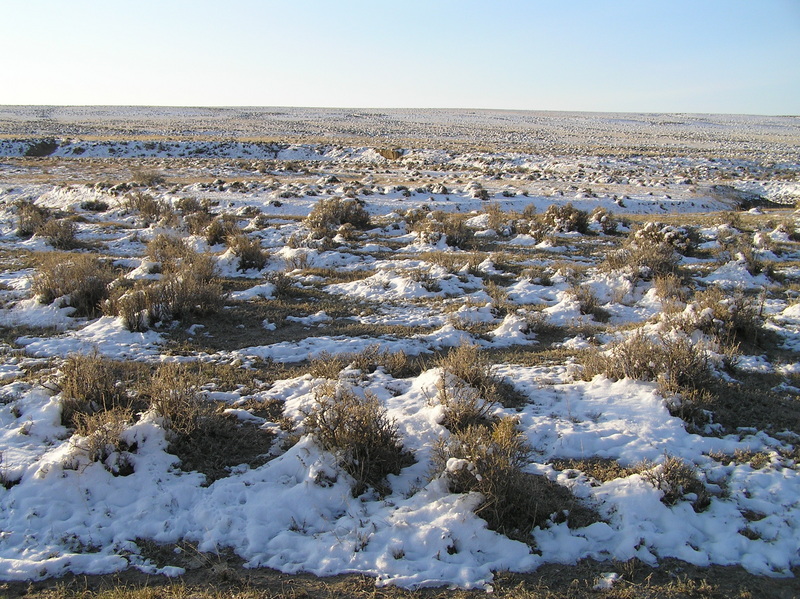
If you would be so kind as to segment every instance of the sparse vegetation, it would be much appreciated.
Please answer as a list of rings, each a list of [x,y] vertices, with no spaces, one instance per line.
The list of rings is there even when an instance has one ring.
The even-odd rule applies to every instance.
[[[576,156],[590,141],[555,142],[541,116],[535,140],[525,128],[512,131],[513,149],[490,127],[481,142],[459,142],[463,127],[448,127],[448,142],[408,148],[400,159],[382,160],[343,141],[257,141],[174,140],[177,130],[152,140],[59,139],[50,156],[22,157],[35,140],[0,139],[5,150],[0,257],[0,412],[6,445],[0,459],[3,530],[27,532],[4,540],[4,554],[32,577],[109,563],[185,568],[187,585],[198,579],[219,589],[159,587],[160,594],[286,594],[286,587],[265,589],[255,581],[282,576],[254,566],[292,554],[293,568],[352,569],[397,585],[407,581],[483,584],[492,576],[488,560],[579,561],[559,568],[564,596],[735,596],[741,585],[710,587],[701,580],[715,569],[670,561],[665,540],[707,562],[746,563],[785,577],[799,564],[791,549],[799,512],[786,500],[800,464],[797,345],[797,214],[770,201],[790,201],[798,170],[782,137],[756,135],[719,142],[711,128],[674,114],[669,128],[702,127],[715,141],[691,134],[654,147],[641,135],[634,146],[593,116],[592,145],[609,133],[621,144]],[[496,571],[493,584],[496,596],[558,596],[544,581],[546,563],[526,578]],[[57,521],[58,488],[82,493],[66,522]],[[714,212],[745,198],[759,184],[765,193],[757,210]],[[760,578],[728,568],[721,579],[759,581],[752,594],[790,579]],[[630,556],[632,551],[660,563],[580,561],[582,555]],[[338,584],[296,574],[291,581],[312,581],[315,594],[347,595]],[[361,112],[345,115],[350,136],[379,117]],[[94,578],[61,589],[91,597]],[[0,591],[34,596],[35,589],[0,581]],[[380,594],[449,595],[445,590],[411,592],[381,586]],[[353,596],[375,595],[374,580],[358,580]],[[501,540],[466,510],[473,510],[496,531],[531,546]],[[154,518],[119,520],[133,508]],[[585,506],[575,497],[587,497],[606,520]],[[711,526],[722,512],[731,527]],[[176,545],[156,543],[165,533]]]

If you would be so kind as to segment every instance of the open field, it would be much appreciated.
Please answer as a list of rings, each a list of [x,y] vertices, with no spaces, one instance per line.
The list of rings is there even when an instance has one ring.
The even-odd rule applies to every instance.
[[[163,596],[132,588],[155,582],[166,596],[278,596],[469,596],[487,590],[509,597],[792,597],[800,593],[800,219],[800,129],[797,118],[702,115],[628,115],[462,111],[0,107],[0,593],[38,598]]]

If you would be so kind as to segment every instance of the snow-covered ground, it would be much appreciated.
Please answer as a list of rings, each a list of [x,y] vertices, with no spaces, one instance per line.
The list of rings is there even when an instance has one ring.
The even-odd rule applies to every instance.
[[[754,575],[789,576],[800,564],[800,432],[790,418],[784,426],[724,428],[713,419],[695,428],[672,414],[657,381],[581,377],[581,351],[608,349],[637,330],[656,336],[683,334],[708,350],[715,377],[734,384],[748,373],[771,375],[769,392],[795,404],[800,399],[799,217],[788,204],[800,198],[797,119],[695,115],[578,115],[496,112],[251,110],[271,127],[262,136],[328,137],[325,142],[219,141],[227,125],[248,123],[244,110],[0,108],[0,301],[0,355],[0,579],[25,580],[79,573],[111,573],[130,567],[170,575],[180,574],[180,567],[158,566],[144,558],[137,539],[167,544],[188,541],[211,553],[230,546],[251,567],[268,566],[286,572],[365,573],[382,585],[489,588],[496,570],[531,571],[545,563],[574,563],[581,559],[657,562],[670,556],[697,565],[741,565]],[[525,470],[561,484],[598,515],[595,522],[575,529],[555,516],[523,542],[493,532],[474,512],[482,496],[449,492],[447,471],[432,472],[432,447],[448,436],[438,392],[441,370],[432,364],[409,378],[393,377],[385,367],[371,373],[342,370],[340,383],[377,396],[416,462],[388,478],[390,493],[351,496],[352,479],[302,426],[323,380],[310,371],[246,389],[203,388],[205,396],[278,436],[266,464],[237,466],[207,486],[203,474],[183,471],[169,449],[164,422],[152,409],[141,412],[123,433],[132,470],[124,476],[87,457],[86,442],[61,423],[64,395],[56,384],[63,358],[80,353],[149,364],[198,361],[254,370],[264,361],[294,365],[373,348],[424,358],[466,342],[499,359],[493,372],[526,400],[519,408],[496,407],[496,416],[512,415],[535,453]],[[194,250],[211,254],[227,290],[222,316],[163,321],[134,333],[114,314],[79,318],[65,297],[45,305],[33,294],[38,257],[55,249],[46,234],[18,235],[20,207],[28,202],[76,225],[74,253],[99,254],[117,269],[120,285],[155,284],[164,276],[146,253],[147,243],[163,232],[182,236]],[[604,267],[605,261],[646,220],[692,227],[694,251],[676,254],[684,291],[667,298],[646,273]],[[770,345],[745,345],[728,370],[710,335],[714,310],[692,302],[692,293],[709,287],[755,299]],[[234,251],[199,234],[191,235],[180,207],[189,197],[216,215],[233,215],[239,229],[258,242],[267,259],[263,267],[240,271]],[[362,232],[337,231],[326,244],[311,239],[303,220],[320,201],[345,195],[361,199],[372,223]],[[710,497],[707,508],[696,511],[689,495],[669,506],[646,475],[662,469],[669,456],[692,465]],[[552,228],[543,238],[533,227],[552,204],[588,212],[601,208],[621,220],[615,235],[594,221],[586,234]],[[602,482],[574,469],[556,469],[559,460],[610,459],[635,473]],[[421,224],[447,221],[438,211],[462,218],[474,241],[461,249]],[[131,205],[130,194],[139,192],[161,202],[173,215],[147,218]],[[284,422],[272,422],[245,411],[250,402],[281,401]],[[22,158],[33,144],[48,136],[58,140],[48,158]],[[395,139],[420,139],[392,161],[377,152]],[[388,132],[363,145],[341,143],[382,129]],[[281,304],[280,280],[301,294]],[[142,170],[161,176],[152,186],[135,183]],[[727,215],[757,197],[768,206]],[[670,139],[663,154],[634,151]],[[592,295],[598,310],[581,305],[580,288]],[[101,132],[100,140],[79,135],[88,124]],[[574,154],[563,150],[576,138],[585,142]],[[477,149],[481,133],[497,150]],[[287,442],[286,422],[296,426],[294,443]],[[602,145],[607,151],[587,153],[586,145]],[[589,144],[584,134],[593,127],[598,138]],[[449,141],[477,145],[457,151]],[[532,143],[547,132],[550,146]],[[733,457],[759,454],[761,463]]]

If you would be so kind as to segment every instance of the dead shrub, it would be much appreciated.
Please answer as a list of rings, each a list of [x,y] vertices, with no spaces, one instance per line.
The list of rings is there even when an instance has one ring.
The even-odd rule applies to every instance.
[[[168,431],[173,439],[181,436],[190,435],[200,428],[202,420],[211,416],[214,411],[213,404],[205,399],[200,392],[201,380],[187,365],[169,363],[160,366],[152,378],[146,393],[149,398],[150,408],[156,412],[162,419],[162,426]]]
[[[36,205],[33,201],[27,200],[20,200],[15,203],[17,222],[17,235],[24,238],[28,238],[37,232],[45,223],[50,216],[50,210]]]
[[[206,228],[204,233],[206,241],[210,247],[222,243],[226,243],[228,239],[241,233],[237,220],[233,215],[225,214],[214,218]]]
[[[158,221],[167,211],[167,207],[162,203],[149,194],[138,191],[127,193],[124,199],[124,207],[129,212],[137,212],[141,216],[143,220],[149,223]]]
[[[128,456],[135,448],[128,444],[121,436],[132,420],[132,414],[130,410],[118,407],[90,414],[82,413],[76,414],[76,433],[85,438],[79,446],[86,454],[89,461],[101,463],[110,472],[116,476],[125,476],[134,473],[133,465]]]
[[[483,499],[475,511],[476,515],[486,520],[489,528],[522,541],[530,541],[529,535],[534,526],[544,525],[553,514],[561,514],[573,506],[574,499],[568,490],[542,476],[527,473],[523,470],[529,463],[533,450],[517,427],[517,419],[503,418],[490,426],[471,426],[453,433],[446,439],[442,439],[435,445],[432,458],[434,476],[445,474],[449,489],[453,493],[479,492]]]
[[[568,290],[569,295],[579,304],[579,310],[582,315],[589,315],[599,322],[606,322],[609,318],[609,313],[603,309],[599,300],[591,288],[585,285],[573,284]]]
[[[672,394],[685,389],[702,389],[708,386],[713,379],[708,353],[688,338],[681,335],[651,337],[641,332],[637,331],[627,339],[616,344],[604,352],[596,351],[586,354],[582,375],[585,380],[591,380],[596,374],[601,374],[611,379],[629,378],[650,381],[657,381],[663,393]]]
[[[389,418],[376,396],[367,391],[362,398],[351,388],[330,382],[319,386],[315,390],[315,404],[305,418],[305,426],[324,449],[336,455],[342,468],[356,480],[352,492],[355,498],[371,488],[382,496],[391,492],[385,478],[390,474],[398,474],[402,468],[414,462],[411,454],[404,449],[395,422]]]
[[[589,233],[589,221],[587,212],[576,208],[570,203],[564,205],[556,204],[551,204],[540,218],[540,222],[552,233],[558,233],[577,232],[584,234]]]
[[[698,476],[697,468],[679,458],[665,454],[663,463],[655,466],[646,462],[639,465],[640,475],[644,480],[662,492],[662,502],[667,505],[673,505],[686,498],[691,500],[694,510],[699,512],[707,508],[710,503],[710,498],[707,490]],[[695,497],[686,497],[691,495]]]
[[[740,342],[756,344],[763,331],[763,318],[754,298],[747,296],[739,290],[729,293],[716,286],[712,286],[695,294],[684,324],[685,328],[698,328],[707,334],[712,335],[724,346],[734,346]]]
[[[188,255],[174,272],[168,272],[155,288],[154,298],[159,307],[155,312],[162,318],[182,319],[191,314],[206,315],[217,312],[225,302],[222,287],[218,280],[215,258],[209,254],[192,252]]]
[[[77,230],[77,226],[72,220],[66,219],[49,219],[42,224],[36,231],[37,234],[45,238],[50,245],[56,249],[63,250],[67,250],[74,249],[78,245],[76,240]]]
[[[351,225],[357,229],[366,229],[370,224],[370,217],[364,206],[364,202],[358,199],[333,197],[328,199],[322,199],[317,202],[309,215],[304,219],[303,223],[309,230],[311,239],[319,239],[335,235],[341,226],[347,224]]]
[[[150,187],[154,187],[162,184],[165,182],[165,178],[162,173],[154,169],[133,169],[133,182],[139,185]]]
[[[267,255],[262,249],[259,239],[249,239],[245,234],[239,234],[229,239],[229,245],[235,254],[239,259],[239,264],[236,270],[243,271],[254,269],[259,270],[263,269],[267,262]]]
[[[155,262],[158,262],[164,269],[164,265],[172,265],[185,258],[189,255],[191,251],[186,244],[184,240],[174,235],[160,233],[153,238],[146,246],[146,256]]]
[[[61,421],[64,426],[80,430],[82,419],[90,415],[115,409],[130,410],[135,404],[135,400],[128,392],[129,386],[139,379],[140,374],[136,366],[111,360],[96,354],[87,355],[75,354],[68,357],[61,369],[58,385],[61,391]]]
[[[47,253],[40,258],[32,284],[33,291],[43,304],[50,304],[59,298],[65,298],[65,304],[75,308],[77,316],[95,317],[99,313],[101,302],[108,297],[110,283],[114,280],[115,275],[110,266],[89,254],[63,254]]]

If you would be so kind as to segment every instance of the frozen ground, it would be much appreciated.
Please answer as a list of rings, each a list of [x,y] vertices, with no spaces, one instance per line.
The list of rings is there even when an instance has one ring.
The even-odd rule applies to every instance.
[[[251,566],[321,574],[364,572],[381,585],[489,588],[496,571],[532,571],[544,563],[679,559],[695,565],[740,565],[754,575],[793,577],[800,565],[800,359],[800,245],[794,204],[800,197],[798,119],[701,115],[608,115],[449,111],[351,111],[312,109],[105,109],[0,107],[0,352],[0,579],[26,580],[80,573],[110,573],[130,567],[176,576],[182,568],[148,558],[146,544],[192,543],[203,553],[230,548]],[[468,342],[493,361],[492,374],[523,401],[492,406],[492,416],[514,416],[533,453],[523,469],[564,486],[595,518],[579,526],[554,513],[522,539],[503,536],[474,514],[484,497],[451,492],[450,477],[470,460],[434,472],[432,452],[438,439],[448,439],[440,363],[433,358]],[[146,402],[126,421],[114,451],[92,460],[90,440],[63,421],[65,359],[79,354],[140,364],[151,373],[166,364],[186,363],[236,371],[236,385],[210,373],[195,391],[235,422],[248,422],[274,442],[265,456],[233,465],[213,480],[179,462],[166,418]],[[143,289],[169,279],[168,263],[157,264],[149,243],[165,233],[213,260],[225,303],[216,313],[156,319],[134,333],[107,303],[103,312],[79,317],[66,296],[45,304],[34,291],[43,258],[56,252],[65,263],[77,254],[98,256],[114,270],[113,289]],[[305,428],[305,416],[330,378],[344,388],[377,396],[415,462],[388,476],[388,493],[351,494],[353,479]],[[688,387],[667,388],[659,376],[583,375],[590,359],[620,351],[619,341],[638,337],[689,340],[707,363],[713,397],[693,406]],[[371,223],[314,235],[305,216],[333,196],[359,200]],[[264,265],[243,270],[231,242],[192,225],[192,213],[227,221],[262,251]],[[708,501],[689,491],[665,502],[667,488],[652,484],[673,459],[691,467]],[[388,364],[358,371],[350,362],[375,348],[419,359],[411,373],[392,373]],[[20,219],[32,205],[51,222],[72,222],[74,237],[61,247],[44,226],[21,236]],[[669,245],[671,279],[634,260],[647,242],[644,229]],[[570,206],[593,216],[582,232],[548,218],[548,208]],[[597,459],[620,470],[612,477],[589,471]],[[727,326],[745,314],[756,331]],[[334,373],[319,364],[348,357]],[[279,406],[268,417],[252,406]],[[727,404],[721,385],[738,399]],[[390,160],[380,150],[402,149]]]

